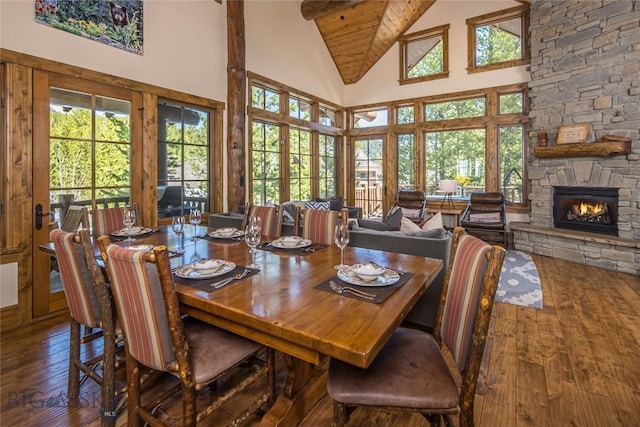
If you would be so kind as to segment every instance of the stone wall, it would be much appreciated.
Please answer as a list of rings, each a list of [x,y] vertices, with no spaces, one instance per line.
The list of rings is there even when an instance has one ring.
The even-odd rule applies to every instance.
[[[632,153],[625,156],[540,159],[531,156],[528,173],[530,183],[531,225],[543,229],[552,228],[553,186],[619,187],[619,236],[632,251],[631,262],[640,264],[640,254],[634,241],[640,241],[640,3],[632,0],[603,1],[583,0],[558,1],[552,0],[533,0],[531,7],[531,36],[532,52],[530,89],[532,126],[531,145],[535,145],[537,130],[548,130],[550,146],[555,143],[559,127],[565,125],[589,123],[592,131],[589,142],[595,141],[608,134],[630,137],[632,141]],[[565,253],[559,250],[553,251],[554,243],[544,233],[532,240],[531,229],[525,233],[514,232],[514,245],[544,254]],[[616,252],[610,238],[603,237],[604,261],[602,249],[597,256],[605,268],[634,272],[628,268],[629,256],[625,257],[627,264],[621,267],[606,256]],[[577,255],[582,251],[592,251],[591,245],[580,240],[570,244]],[[589,257],[571,255],[562,257],[587,262]],[[566,240],[555,236],[557,248],[568,244]]]

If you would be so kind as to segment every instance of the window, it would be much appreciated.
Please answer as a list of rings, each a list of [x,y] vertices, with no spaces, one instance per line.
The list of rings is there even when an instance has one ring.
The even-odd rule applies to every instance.
[[[382,217],[383,213],[383,187],[384,183],[383,176],[384,171],[383,164],[383,140],[378,138],[364,138],[356,141],[355,146],[355,173],[356,177],[355,196],[356,206],[361,207],[363,212],[363,217]]]
[[[407,124],[414,123],[415,119],[415,110],[413,105],[409,105],[407,106],[401,106],[397,107],[396,111],[397,123],[400,124]]]
[[[523,191],[524,161],[524,132],[522,126],[503,126],[498,128],[499,148],[500,186],[507,202],[516,203],[522,203]]]
[[[354,128],[367,128],[381,126],[388,126],[388,118],[387,107],[383,108],[369,109],[358,110],[354,111],[353,116]]]
[[[337,174],[338,156],[337,138],[332,136],[320,134],[319,139],[319,191],[318,196],[321,198],[327,198],[332,197],[338,194],[337,190],[338,180]]]
[[[472,99],[434,103],[425,103],[425,121],[432,121],[456,119],[474,117],[480,117],[485,116],[486,112],[485,107],[485,98],[476,98]]]
[[[158,218],[177,216],[183,216],[196,207],[203,212],[209,212],[209,193],[210,123],[210,111],[164,102],[159,102],[158,110]]]
[[[473,129],[469,130],[460,130],[433,132],[425,132],[425,149],[426,183],[427,195],[437,195],[439,181],[445,179],[455,179],[459,185],[459,190],[453,197],[467,197],[472,191],[485,191],[485,129]]]
[[[405,84],[437,79],[445,78],[449,76],[448,61],[448,33],[449,25],[444,25],[404,36],[399,39],[400,53],[400,76],[399,80],[400,84]]]
[[[397,137],[397,147],[398,169],[397,178],[398,186],[398,190],[415,190],[415,185],[414,154],[415,149],[414,144],[414,134],[399,134]]]
[[[345,131],[341,128],[343,112],[340,107],[329,102],[299,91],[253,73],[248,73],[248,83],[251,88],[252,100],[248,110],[251,123],[249,178],[249,196],[254,204],[280,203],[290,200],[311,200],[319,197],[327,198],[339,195],[338,170],[338,141]],[[275,105],[282,106],[282,110],[276,111]]]
[[[311,185],[311,177],[312,173],[311,168],[312,164],[311,145],[311,132],[291,127],[289,141],[289,157],[290,179],[290,197],[294,200],[310,200],[312,196]]]
[[[254,121],[252,125],[251,166],[251,171],[252,187],[251,200],[253,204],[264,205],[269,201],[276,204],[280,204],[280,188],[281,184],[280,175],[280,127],[276,125]]]
[[[523,113],[523,95],[520,91],[519,93],[501,94],[499,98],[499,114]]]
[[[513,8],[473,18],[467,19],[468,32],[471,43],[468,56],[468,72],[470,73],[508,67],[523,65],[530,62],[530,53],[528,32],[529,24],[529,6],[519,6]]]
[[[131,106],[130,101],[56,87],[50,87],[49,121],[49,183],[51,208],[57,210],[57,206],[70,204],[83,205],[90,207],[124,205],[129,204],[131,195]],[[61,222],[59,211],[55,220]]]

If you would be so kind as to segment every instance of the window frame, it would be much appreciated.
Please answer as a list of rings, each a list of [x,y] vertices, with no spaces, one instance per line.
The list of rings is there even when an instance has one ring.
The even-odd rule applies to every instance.
[[[446,78],[449,77],[449,39],[448,34],[450,26],[449,23],[441,26],[431,28],[414,33],[405,35],[398,39],[400,52],[399,53],[400,62],[399,67],[399,84],[402,85]],[[440,72],[422,76],[414,77],[408,77],[409,72],[407,61],[407,50],[410,44],[416,42],[429,39],[437,38],[442,37],[443,52],[442,56],[443,68]]]
[[[530,37],[528,30],[530,26],[530,9],[529,5],[523,5],[475,17],[469,18],[466,20],[468,35],[468,59],[467,70],[468,74],[525,65],[530,64],[531,60]],[[484,26],[509,20],[516,18],[521,18],[521,49],[522,53],[521,58],[483,65],[477,66],[476,47],[477,42],[476,35],[476,31],[478,27]]]

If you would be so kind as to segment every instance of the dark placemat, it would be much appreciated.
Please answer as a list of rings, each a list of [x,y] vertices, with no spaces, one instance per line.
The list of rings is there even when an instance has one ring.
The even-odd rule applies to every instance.
[[[214,242],[227,243],[245,242],[244,241],[244,236],[232,237],[213,237],[207,234],[206,236],[205,234],[205,238]]]
[[[392,285],[371,287],[353,285],[339,279],[337,275],[329,279],[314,287],[316,289],[335,294],[360,300],[379,304],[383,302],[400,287],[404,285],[413,275],[413,273],[405,272],[396,270],[400,277],[398,281]],[[341,294],[332,289],[329,284],[332,281],[341,286],[357,289],[376,296],[371,300],[361,298],[349,292],[345,292]]]
[[[319,250],[325,249],[329,246],[325,245],[312,245],[302,248],[278,248],[271,245],[269,241],[258,245],[257,249],[268,251],[277,252],[287,253],[293,255],[297,255],[304,256],[309,255]]]
[[[243,280],[259,273],[260,270],[237,265],[233,270],[222,275],[206,279],[188,279],[177,276],[174,271],[173,276],[174,283],[190,286],[200,290],[211,292],[217,290],[210,286],[211,284],[224,279],[229,278],[243,272],[246,269],[251,271],[241,280]],[[232,281],[229,285],[239,282],[240,281]]]

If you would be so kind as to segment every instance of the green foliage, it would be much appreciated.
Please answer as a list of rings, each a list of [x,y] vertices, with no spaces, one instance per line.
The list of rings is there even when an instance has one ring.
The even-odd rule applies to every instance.
[[[499,24],[495,25],[489,25],[481,26],[476,28],[476,66],[480,66],[498,63],[522,58],[522,53],[521,38],[516,35],[500,29]],[[521,18],[517,18],[518,24]]]
[[[129,23],[123,26],[115,26],[107,28],[105,35],[127,47],[139,51],[142,47],[142,41],[141,37],[138,33],[138,14],[136,11],[129,21]]]
[[[414,134],[401,134],[397,136],[398,146],[398,176],[397,174],[398,189],[411,189],[415,188],[414,165]]]
[[[456,101],[449,101],[440,103],[426,104],[425,107],[425,120],[433,121],[464,118],[473,117],[480,117],[485,116],[485,98],[475,98],[471,99]]]
[[[443,43],[440,41],[416,64],[408,71],[407,78],[413,78],[441,73],[444,69]]]

